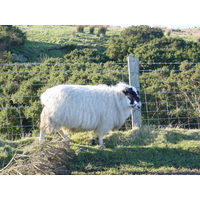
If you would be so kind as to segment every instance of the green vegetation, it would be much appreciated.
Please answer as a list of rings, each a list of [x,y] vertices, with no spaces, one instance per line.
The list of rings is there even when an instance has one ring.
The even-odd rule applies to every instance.
[[[109,133],[105,138],[107,149],[103,151],[95,146],[90,145],[90,139],[95,137],[90,134],[81,133],[70,136],[73,141],[72,147],[75,151],[73,174],[199,174],[199,132],[200,100],[199,96],[200,64],[200,46],[197,29],[194,36],[183,31],[167,30],[145,26],[135,26],[124,29],[104,26],[79,26],[0,26],[0,62],[9,64],[1,64],[0,83],[0,158],[0,167],[8,163],[15,151],[19,154],[23,152],[23,145],[18,145],[22,142],[21,137],[32,136],[34,137],[23,144],[26,145],[34,140],[33,138],[38,135],[39,116],[41,112],[39,97],[43,91],[50,87],[61,83],[76,84],[115,84],[120,81],[128,82],[127,64],[112,64],[118,62],[125,62],[129,54],[140,58],[141,86],[143,128],[130,131]],[[186,128],[192,128],[191,130],[181,129],[159,129],[151,128],[151,125],[163,127],[168,126]],[[154,62],[163,64],[155,65]],[[164,64],[169,62],[175,64]],[[17,140],[12,142],[7,140]]]
[[[23,57],[26,62],[42,62],[49,58],[61,58],[72,50],[75,50],[68,47],[72,44],[76,44],[76,49],[80,50],[84,48],[97,49],[100,53],[106,50],[107,42],[110,38],[119,36],[120,30],[116,29],[117,30],[107,29],[106,34],[102,35],[98,33],[99,28],[95,26],[80,26],[85,31],[78,31],[79,26],[75,27],[71,26],[18,26],[25,34],[26,32],[27,39],[23,47],[17,48],[12,48],[12,52]],[[91,33],[91,28],[93,29]]]
[[[26,38],[25,33],[23,33],[20,29],[16,27],[11,25],[5,26],[1,25],[0,28],[0,50],[3,51],[8,49],[12,47],[13,46],[20,45],[24,44]]]
[[[165,37],[161,29],[157,28],[151,28],[147,26],[130,27],[121,32],[120,38],[114,38],[109,41],[109,45],[107,50],[107,54],[109,58],[117,62],[121,62],[125,61],[127,55],[133,55],[139,58],[141,62],[148,62],[152,63],[163,62],[182,62],[186,60],[189,62],[199,62],[200,56],[200,47],[199,43],[190,41],[190,43],[178,37]],[[150,67],[152,70],[152,66],[147,66]]]
[[[173,55],[174,52],[179,51],[180,55],[183,51],[183,59],[180,57],[180,61],[188,60],[184,55],[193,52],[193,54],[198,55],[199,47],[198,42],[199,34],[198,30],[194,29],[194,35],[193,37],[191,29],[187,34],[182,30],[178,32],[174,30],[169,30],[157,28],[152,28],[148,26],[135,26],[124,29],[104,26],[84,26],[18,26],[17,27],[11,26],[1,26],[0,37],[0,46],[2,46],[5,41],[11,41],[9,38],[13,38],[10,47],[8,50],[17,55],[16,58],[25,58],[18,61],[35,62],[42,62],[49,58],[64,58],[62,57],[74,49],[67,46],[76,45],[76,49],[80,50],[84,48],[95,49],[100,53],[108,56],[106,61],[126,61],[127,54],[131,54],[141,56],[140,52],[142,51],[147,57],[152,54],[152,49],[155,49],[156,54],[161,54],[166,50],[172,54],[167,56],[168,62],[170,61],[175,62]],[[139,57],[142,62],[151,62],[149,61],[157,62],[156,58],[151,60],[141,57]],[[166,58],[159,57],[159,62],[165,62]],[[170,34],[166,34],[166,32],[170,32]],[[192,56],[188,55],[189,59]]]
[[[199,92],[200,85],[198,80],[200,79],[200,65],[198,64],[195,65],[181,64],[177,70],[170,70],[170,66],[165,66],[156,70],[152,72],[147,72],[142,74],[140,78],[141,82],[142,91],[146,91],[142,95],[142,100],[147,101],[146,104],[142,109],[143,113],[143,122],[149,124],[157,124],[161,126],[169,125],[176,126],[187,128],[198,128],[200,112],[200,103]]]
[[[6,38],[17,38],[18,44],[15,42],[9,46],[9,51],[3,51],[1,55],[5,57],[4,62],[14,62],[18,61],[17,65],[1,65],[0,82],[1,86],[0,91],[1,95],[0,102],[0,137],[7,139],[17,139],[21,137],[21,133],[32,135],[38,134],[39,116],[41,112],[39,97],[47,88],[61,83],[76,84],[115,84],[120,81],[128,82],[127,65],[123,64],[119,65],[111,64],[113,62],[124,62],[128,54],[138,56],[142,62],[199,62],[200,52],[199,43],[185,40],[175,37],[166,37],[160,28],[151,28],[147,26],[142,26],[130,27],[121,31],[102,26],[98,27],[94,26],[84,27],[84,32],[72,32],[81,27],[61,26],[30,26],[6,27],[2,26],[1,37],[6,40],[0,39],[0,45],[7,41],[11,44],[11,40]],[[169,126],[180,126],[186,128],[198,128],[199,124],[199,103],[200,101],[199,96],[200,64],[186,64],[182,63],[169,65],[141,64],[140,68],[147,71],[141,73],[141,91],[142,101],[145,102],[142,108],[143,125],[148,125]],[[39,64],[23,63],[23,59],[29,62],[43,62]],[[101,33],[98,37],[99,30],[106,30],[105,34]],[[61,63],[79,63],[77,64],[59,64]],[[15,31],[21,34],[14,35]]]
[[[165,129],[156,129],[153,127],[145,126],[141,129],[135,129],[123,132],[110,132],[105,138],[105,144],[108,149],[103,150],[96,146],[91,146],[91,140],[96,137],[91,133],[78,133],[71,136],[71,147],[76,153],[72,161],[72,166],[71,170],[72,174],[116,174],[120,175],[122,174],[126,175],[135,174],[200,174],[200,134],[198,130],[172,129],[169,128]],[[16,142],[9,142],[1,141],[0,151],[5,152],[5,148],[15,150]],[[6,164],[11,158],[11,156],[5,162],[4,157],[5,155],[0,154],[0,167],[2,163]],[[23,141],[23,144],[33,142],[27,139]],[[22,142],[20,139],[18,143]]]
[[[144,127],[141,129],[136,129],[125,132],[110,132],[105,138],[105,144],[108,148],[103,151],[95,147],[89,146],[87,141],[84,137],[82,140],[82,145],[80,145],[80,139],[82,135],[73,136],[72,139],[74,141],[78,140],[78,144],[71,146],[79,153],[74,159],[76,169],[72,174],[146,174],[199,174],[200,164],[199,156],[200,152],[199,146],[200,142],[200,134],[198,130],[170,129],[156,129],[152,127]],[[91,135],[88,134],[88,140],[91,140]]]
[[[25,43],[26,38],[25,33],[24,33],[18,28],[14,26],[10,25],[6,26],[0,25],[0,63],[8,63],[13,61],[14,60],[12,54],[8,50],[12,49],[13,47],[20,46]]]

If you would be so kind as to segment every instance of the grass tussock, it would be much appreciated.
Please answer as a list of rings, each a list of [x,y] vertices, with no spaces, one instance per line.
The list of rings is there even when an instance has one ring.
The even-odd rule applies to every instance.
[[[33,175],[59,175],[63,174],[64,175],[71,174],[72,167],[72,163],[71,161],[74,156],[75,156],[75,152],[71,149],[69,145],[69,141],[63,140],[62,141],[58,140],[52,140],[51,142],[47,141],[41,144],[35,142],[32,144],[25,147],[23,153],[21,154],[16,154],[16,152],[10,161],[0,172],[1,174],[16,175],[14,174],[23,175],[28,175],[26,174]]]

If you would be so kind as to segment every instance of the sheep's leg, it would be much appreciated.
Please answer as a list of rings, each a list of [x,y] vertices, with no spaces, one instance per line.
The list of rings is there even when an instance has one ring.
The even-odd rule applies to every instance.
[[[45,112],[44,114],[45,110],[45,109],[44,107],[40,116],[40,131],[39,142],[41,142],[45,140],[45,120],[44,122],[45,118]]]
[[[106,148],[103,142],[103,136],[106,134],[100,134],[99,137],[99,142],[100,148],[105,149]]]
[[[39,142],[41,142],[45,140],[45,131],[44,130],[40,130]]]
[[[67,135],[65,130],[62,129],[57,132],[61,135],[62,138],[66,140],[70,140],[70,139]]]

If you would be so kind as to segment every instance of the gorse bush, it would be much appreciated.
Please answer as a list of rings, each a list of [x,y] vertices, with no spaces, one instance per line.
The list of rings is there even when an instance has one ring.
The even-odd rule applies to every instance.
[[[9,63],[14,62],[15,58],[15,56],[9,51],[13,48],[20,45],[23,45],[26,39],[26,35],[18,28],[14,26],[10,25],[0,25],[0,63]]]
[[[99,26],[98,30],[98,34],[101,35],[106,35],[107,27],[105,26]]]
[[[137,26],[128,28],[122,31],[120,36],[111,38],[108,43],[104,46],[100,43],[96,46],[84,45],[77,42],[65,39],[58,44],[54,44],[39,55],[44,55],[44,59],[41,59],[42,65],[36,64],[1,65],[0,82],[0,91],[1,95],[0,102],[0,137],[8,139],[15,139],[19,138],[23,135],[29,135],[38,132],[39,118],[42,108],[40,104],[39,96],[48,88],[58,84],[103,84],[114,85],[121,81],[128,83],[128,78],[127,65],[116,65],[110,63],[117,62],[126,62],[127,55],[133,55],[140,58],[140,62],[191,62],[199,62],[200,58],[200,44],[196,42],[186,41],[180,38],[165,37],[161,29],[144,26]],[[141,91],[142,101],[149,101],[142,108],[143,123],[157,125],[158,121],[153,118],[159,118],[159,126],[170,124],[175,125],[182,124],[187,128],[198,128],[199,124],[199,106],[200,102],[199,95],[199,85],[200,75],[199,64],[182,64],[172,65],[156,65],[152,64],[146,65],[140,65],[140,69],[147,69],[151,71],[142,73],[140,77],[141,83]],[[0,38],[0,44],[6,43],[6,48],[10,49],[17,44],[22,44],[22,41],[13,43],[8,38],[13,37],[13,27],[2,27]],[[0,63],[13,62],[13,56],[11,52],[3,51],[0,55]],[[94,35],[89,35],[97,41],[104,43],[109,36],[103,37],[101,41]],[[58,50],[63,52],[62,57],[58,57],[53,53]],[[52,51],[52,58],[46,53]],[[39,45],[34,40],[33,45]],[[23,48],[20,48],[20,52],[23,52]],[[166,110],[169,112],[158,112]],[[103,64],[93,64],[95,63],[105,63]],[[147,122],[146,118],[151,120]],[[78,34],[84,36],[85,34]]]
[[[4,51],[0,51],[0,63],[12,63],[14,59],[13,54],[12,56],[11,52]]]
[[[2,51],[6,50],[12,46],[18,45],[22,45],[25,41],[26,37],[25,33],[24,33],[18,28],[14,26],[10,25],[0,25],[0,51]]]
[[[76,25],[77,31],[78,32],[83,33],[84,31],[85,26],[83,25],[78,25],[77,27]]]
[[[95,28],[97,26],[89,26],[89,32],[90,34],[94,34]]]
[[[58,58],[50,58],[41,65],[23,65],[23,64],[16,66],[12,65],[1,66],[4,73],[0,73],[0,91],[2,98],[0,98],[0,136],[5,139],[15,139],[19,138],[23,135],[29,135],[38,130],[39,118],[42,108],[39,97],[47,88],[60,84],[103,84],[114,85],[122,80],[128,84],[128,79],[127,66],[108,64],[91,64],[102,59],[98,57],[98,52],[94,50],[85,49],[81,51],[77,50],[72,51],[64,60],[58,60]],[[200,101],[198,93],[200,74],[200,64],[186,66],[181,65],[179,69],[188,69],[180,72],[169,71],[169,67],[164,67],[154,71],[144,73],[140,76],[141,84],[141,95],[142,101],[148,100],[142,109],[143,124],[160,125],[160,126],[170,124],[174,125],[183,124],[185,128],[198,128],[198,118],[200,114],[198,108]],[[73,61],[83,64],[74,64],[70,65],[64,64],[60,65],[57,61],[70,63]],[[89,65],[83,63],[88,61],[92,63]],[[157,112],[167,110],[169,112]],[[151,119],[150,122],[146,119]]]
[[[118,38],[112,38],[109,42],[108,47],[106,51],[106,55],[111,59],[117,62],[125,62],[127,55],[133,55],[139,58],[141,62],[153,62],[151,63],[160,62],[181,62],[185,60],[189,62],[199,62],[200,58],[200,44],[196,42],[186,41],[181,38],[176,37],[176,38],[169,37],[165,37],[161,29],[157,28],[153,28],[146,26],[137,26],[135,27],[130,27],[121,32],[121,36]]]
[[[161,38],[165,35],[164,34],[162,30],[163,29],[157,28],[153,28],[149,26],[144,25],[140,26],[135,26],[129,27],[124,30],[121,32],[121,36],[123,39],[127,39],[131,37],[135,37],[139,39],[138,40],[137,42],[141,41],[142,42],[146,42],[151,40],[155,38]]]

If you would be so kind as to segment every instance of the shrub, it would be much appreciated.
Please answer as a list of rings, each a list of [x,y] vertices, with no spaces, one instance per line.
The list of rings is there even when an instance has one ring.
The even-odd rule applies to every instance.
[[[94,34],[95,26],[93,25],[89,27],[89,30],[90,34]]]
[[[171,34],[171,31],[167,31],[166,34],[168,36],[172,35]]]
[[[0,49],[1,51],[5,51],[7,49],[12,46],[24,44],[26,37],[25,33],[24,33],[18,28],[14,26],[10,25],[1,25],[0,28]]]
[[[82,25],[77,25],[76,28],[77,28],[77,32],[83,33],[84,31],[84,27],[86,26]]]
[[[105,35],[107,30],[107,27],[105,26],[99,26],[98,32],[99,36],[100,34]]]
[[[197,40],[195,41],[200,42],[200,36],[195,39]]]
[[[70,52],[77,48],[77,44],[73,42],[67,42],[63,44],[60,48],[62,50],[67,50],[65,51]]]
[[[125,30],[121,32],[121,36],[123,39],[127,39],[131,37],[133,37],[135,40],[137,37],[137,43],[144,43],[148,42],[153,39],[158,38],[162,38],[164,35],[162,29],[158,28],[153,28],[149,26],[143,25],[139,26],[134,26],[126,28]]]
[[[13,54],[12,56],[11,52],[3,51],[1,52],[0,50],[0,63],[9,63],[13,62]]]

